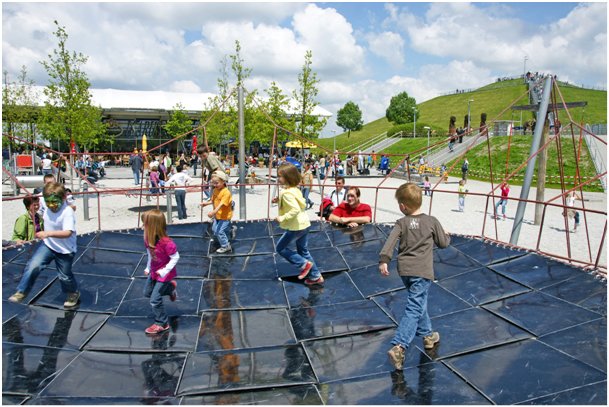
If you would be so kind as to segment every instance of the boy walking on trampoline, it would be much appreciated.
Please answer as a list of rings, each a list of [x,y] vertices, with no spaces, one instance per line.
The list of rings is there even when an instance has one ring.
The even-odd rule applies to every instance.
[[[388,265],[392,258],[395,246],[399,241],[399,248],[397,258],[397,266],[398,272],[406,288],[405,292],[407,299],[406,306],[395,335],[391,342],[393,346],[388,352],[389,359],[395,369],[402,370],[406,351],[416,335],[423,337],[424,349],[432,349],[440,340],[439,332],[432,331],[431,323],[427,310],[428,291],[434,278],[433,265],[433,247],[434,243],[441,248],[447,247],[450,242],[450,238],[436,218],[422,213],[420,209],[422,202],[422,189],[415,184],[408,183],[400,186],[396,191],[395,196],[401,212],[405,215],[397,221],[380,253],[379,268],[380,273],[385,276],[389,275]]]

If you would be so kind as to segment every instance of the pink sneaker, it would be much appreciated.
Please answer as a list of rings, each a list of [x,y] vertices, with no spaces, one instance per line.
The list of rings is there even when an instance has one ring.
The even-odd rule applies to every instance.
[[[152,325],[145,329],[145,333],[148,334],[158,334],[168,330],[170,325],[166,324],[163,326],[156,324],[152,324]]]
[[[313,266],[313,264],[311,261],[307,261],[304,266],[303,266],[299,275],[298,274],[298,279],[302,280],[303,279],[308,275]]]
[[[315,280],[309,279],[307,278],[304,283],[307,285],[320,285],[324,283],[324,279],[323,276],[320,276],[319,278]]]
[[[170,297],[170,301],[174,302],[177,298],[177,282],[174,280],[173,280],[170,282],[173,287],[172,291],[169,297]]]

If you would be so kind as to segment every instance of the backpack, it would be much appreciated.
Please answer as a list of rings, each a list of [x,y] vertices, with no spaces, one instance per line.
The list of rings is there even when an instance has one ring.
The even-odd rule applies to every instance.
[[[323,198],[321,203],[320,205],[320,209],[317,213],[318,216],[322,216],[324,219],[328,220],[329,217],[334,209],[332,200],[328,198]]]
[[[461,169],[463,170],[461,171],[467,171],[468,169],[468,163],[466,162],[464,162]]]

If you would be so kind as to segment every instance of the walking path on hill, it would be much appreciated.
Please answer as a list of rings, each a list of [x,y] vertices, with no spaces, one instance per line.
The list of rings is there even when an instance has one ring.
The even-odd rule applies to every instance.
[[[467,196],[463,213],[457,211],[457,178],[451,176],[448,183],[441,184],[432,198],[423,196],[423,212],[428,214],[431,205],[431,214],[439,219],[448,232],[465,235],[481,235],[484,222],[486,237],[509,242],[517,202],[510,201],[507,206],[507,220],[494,221],[490,215],[493,209],[490,202],[488,208],[491,212],[485,212],[487,196]],[[83,201],[82,196],[77,195],[77,230],[79,234],[96,231],[101,218],[101,230],[123,230],[137,227],[140,199],[136,191],[110,193],[111,189],[134,188],[130,167],[108,167],[106,178],[100,180],[97,187],[100,191],[99,208],[96,194],[89,199],[90,220],[84,220]],[[354,177],[347,177],[347,185],[358,185],[362,192],[361,201],[372,205],[378,223],[394,222],[402,216],[395,201],[393,190],[406,181],[396,178],[390,178],[383,182],[376,197],[376,189],[384,178],[380,177]],[[581,228],[575,233],[569,233],[572,257],[593,263],[600,244],[607,215],[588,214],[585,218],[581,216]],[[540,243],[540,250],[567,257],[567,246],[564,219],[560,208],[548,207],[545,216],[545,224]],[[267,218],[269,187],[272,194],[275,186],[258,186],[254,188],[246,186],[246,218],[250,220]],[[173,199],[173,223],[209,222],[207,207],[203,212],[198,206],[202,194],[198,191],[186,195],[187,219],[178,221]],[[11,239],[15,218],[25,211],[21,199],[2,202],[2,239]],[[527,204],[518,246],[536,249],[539,226],[533,225],[534,205]],[[604,193],[585,193],[585,208],[606,212],[608,196]],[[486,194],[490,192],[490,183],[471,180],[467,184],[470,193]],[[320,186],[314,186],[310,197],[315,203],[314,208],[307,211],[310,219],[317,219],[316,212],[321,201]],[[235,202],[234,219],[238,219],[240,211],[238,190],[232,189]],[[155,196],[148,202],[144,196],[142,203],[145,209],[152,209],[158,204]],[[587,252],[585,224],[592,242],[592,253]],[[333,180],[325,179],[324,195],[333,189]],[[509,197],[520,197],[520,187],[513,185]],[[602,251],[600,264],[607,265],[606,244]],[[558,195],[560,191],[546,189],[546,199]],[[165,210],[166,197],[161,195],[158,199],[161,210]],[[270,218],[277,216],[277,205],[271,205]],[[532,200],[535,196],[536,190],[532,188],[530,194]],[[230,183],[236,182],[236,177],[231,177]],[[200,182],[200,172],[195,179]]]

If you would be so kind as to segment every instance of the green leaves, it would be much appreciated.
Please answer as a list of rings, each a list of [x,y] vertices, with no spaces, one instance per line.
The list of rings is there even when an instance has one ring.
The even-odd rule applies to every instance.
[[[416,108],[416,100],[408,95],[405,91],[391,98],[390,104],[386,111],[386,117],[388,120],[397,124],[402,124],[414,121],[414,108]]]
[[[362,113],[358,105],[351,101],[349,101],[337,113],[337,119],[336,124],[344,130],[342,131],[348,131],[348,137],[350,136],[350,132],[353,131],[360,130],[363,126]]]

